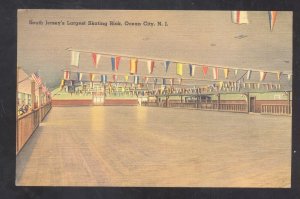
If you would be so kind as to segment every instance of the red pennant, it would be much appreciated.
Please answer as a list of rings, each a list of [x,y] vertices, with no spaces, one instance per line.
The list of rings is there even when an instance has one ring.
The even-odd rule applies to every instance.
[[[115,59],[115,67],[117,71],[118,69],[121,57],[120,56],[116,56]]]
[[[208,67],[207,66],[203,66],[202,68],[204,77],[205,77],[208,71]]]
[[[96,66],[96,60],[97,54],[96,53],[92,53],[93,64]]]

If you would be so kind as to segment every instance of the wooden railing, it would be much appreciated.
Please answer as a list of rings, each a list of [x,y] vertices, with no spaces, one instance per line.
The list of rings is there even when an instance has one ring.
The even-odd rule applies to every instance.
[[[176,108],[180,108],[178,107],[183,108],[196,108],[196,104],[191,102],[185,103],[176,103],[172,102],[174,103],[169,103],[169,107]]]
[[[219,104],[219,110],[224,111],[239,112],[248,112],[248,107],[247,109],[248,104],[236,104],[223,103]]]
[[[209,110],[217,110],[218,109],[218,105],[215,103],[198,103],[198,109]]]
[[[247,106],[249,106],[245,103],[246,104],[238,103],[240,104],[224,103],[220,103],[219,105],[216,103],[209,102],[207,103],[198,103],[198,106],[196,102],[187,102],[183,103],[177,102],[170,102],[169,104],[168,102],[168,107],[175,108],[195,108],[205,110],[216,110],[234,112],[246,112],[248,111]],[[142,104],[143,106],[160,107],[166,107],[166,106],[165,102],[158,102],[160,103],[152,102],[143,102]]]
[[[292,107],[289,107],[289,105],[282,105],[266,104],[262,104],[261,107],[261,114],[265,114],[280,115],[291,115],[291,113]]]
[[[30,112],[20,116],[17,119],[17,126],[16,145],[16,153],[18,153],[22,148],[36,129],[39,125],[40,121],[42,121],[50,110],[51,108],[51,103],[48,103],[37,109],[35,109]]]
[[[144,106],[157,107],[158,106],[156,102],[142,102],[143,107]]]

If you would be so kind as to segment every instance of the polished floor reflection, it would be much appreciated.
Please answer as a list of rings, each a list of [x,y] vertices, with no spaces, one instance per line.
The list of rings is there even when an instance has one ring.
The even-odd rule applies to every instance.
[[[221,187],[290,187],[291,182],[291,117],[284,117],[248,114],[180,109],[175,109],[140,107],[121,107],[95,106],[93,107],[54,107],[26,145],[17,156],[16,185],[47,186],[140,186]]]

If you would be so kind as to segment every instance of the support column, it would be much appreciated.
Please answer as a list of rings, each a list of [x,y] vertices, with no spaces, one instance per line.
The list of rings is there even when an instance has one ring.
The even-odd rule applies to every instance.
[[[181,104],[183,101],[182,95],[181,94]]]
[[[168,107],[169,103],[168,104],[169,96],[166,96],[166,107]]]
[[[249,92],[245,94],[247,97],[247,111],[249,114],[250,110],[250,97]]]
[[[35,82],[33,79],[31,82],[31,109],[34,110],[35,108],[35,102],[36,98],[35,93]]]
[[[198,110],[199,104],[198,105],[199,102],[199,96],[197,94],[196,98],[197,96],[196,101],[196,107]]]
[[[43,121],[42,120],[42,107],[41,109],[42,105],[42,88],[43,87],[39,86],[38,91],[38,101],[39,115],[39,122]]]
[[[218,110],[220,110],[220,94],[221,93],[217,94],[218,99],[217,106]]]
[[[199,99],[200,103],[200,107],[202,110],[202,98],[201,93],[199,97],[200,101]]]
[[[103,88],[103,105],[105,103],[106,93],[106,85],[104,83]]]
[[[291,93],[292,92],[288,91],[288,113],[291,114]]]

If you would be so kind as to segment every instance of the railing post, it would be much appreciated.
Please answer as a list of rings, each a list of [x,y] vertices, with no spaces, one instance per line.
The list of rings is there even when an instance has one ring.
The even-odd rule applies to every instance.
[[[38,105],[39,119],[39,124],[42,120],[42,107],[41,109],[42,105],[42,88],[43,87],[39,86],[38,91]]]

